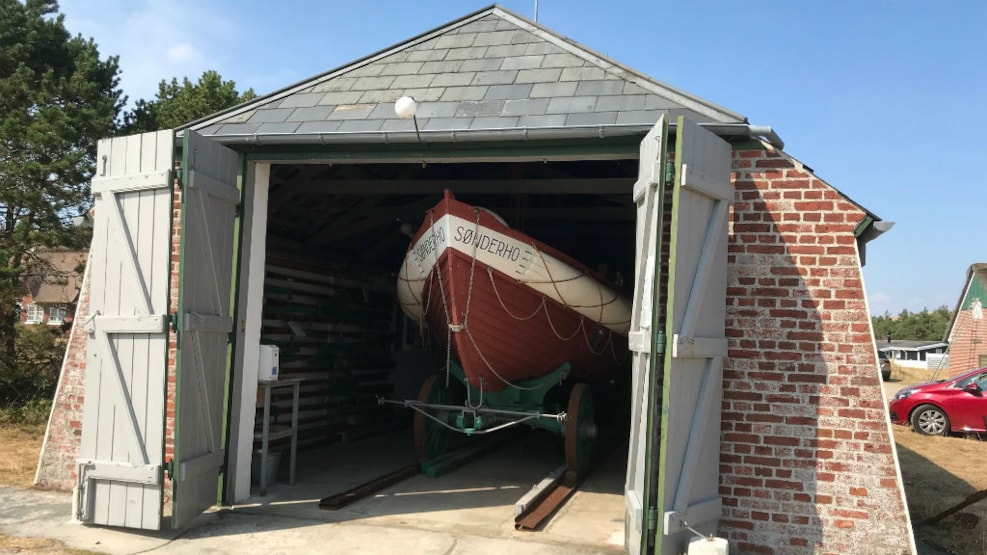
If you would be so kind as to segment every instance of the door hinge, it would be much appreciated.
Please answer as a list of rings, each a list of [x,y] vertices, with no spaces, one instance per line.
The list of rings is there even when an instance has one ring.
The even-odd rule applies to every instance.
[[[178,334],[178,325],[179,327],[178,318],[178,314],[171,314],[168,318],[169,323],[172,331]]]
[[[657,531],[658,515],[658,510],[654,507],[649,507],[647,514],[647,531],[649,535],[652,539],[654,535]],[[654,541],[649,539],[649,542]]]
[[[236,204],[234,209],[235,217],[240,218],[242,218],[244,210],[243,206],[243,202],[241,201]]]
[[[174,481],[174,459],[168,459],[164,465],[164,470],[169,480]]]
[[[667,185],[672,183],[674,179],[675,171],[675,163],[671,161],[666,161],[664,169],[664,183]]]
[[[654,342],[654,346],[653,350],[656,355],[663,355],[666,350],[666,334],[662,331],[657,334]]]

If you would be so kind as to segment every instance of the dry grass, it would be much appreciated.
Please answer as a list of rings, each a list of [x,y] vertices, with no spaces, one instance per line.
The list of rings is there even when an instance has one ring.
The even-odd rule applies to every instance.
[[[44,426],[7,426],[0,428],[0,484],[21,487],[30,487],[33,482],[43,440]]]

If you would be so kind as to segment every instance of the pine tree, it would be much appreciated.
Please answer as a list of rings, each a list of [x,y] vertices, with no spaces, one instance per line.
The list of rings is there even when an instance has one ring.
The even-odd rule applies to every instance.
[[[102,59],[93,40],[69,35],[55,0],[0,0],[0,371],[13,364],[18,301],[22,295],[21,276],[36,260],[31,255],[40,248],[60,246],[85,249],[89,239],[72,221],[86,212],[91,204],[90,182],[96,167],[96,144],[99,139],[114,134],[118,116],[125,100],[119,88],[117,57]]]

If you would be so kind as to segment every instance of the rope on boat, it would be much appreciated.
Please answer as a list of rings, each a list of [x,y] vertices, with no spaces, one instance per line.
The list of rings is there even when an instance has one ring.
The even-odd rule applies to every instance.
[[[468,327],[468,322],[475,279],[475,272],[478,244],[473,241],[466,307],[461,324],[452,324],[440,267],[438,263],[439,249],[433,250],[434,266],[447,325],[446,374],[446,385],[449,385],[451,362],[452,334],[462,332],[468,337],[474,349],[489,371],[507,386],[519,390],[534,390],[538,387],[525,387],[514,383],[500,375],[483,353]],[[512,313],[506,305],[497,288],[492,270],[488,267],[487,272],[496,297],[503,310],[515,320],[524,321],[529,320],[543,310],[550,328],[558,339],[564,342],[571,341],[581,330],[588,350],[595,356],[601,355],[608,347],[615,361],[619,363],[626,359],[626,352],[622,358],[617,356],[612,330],[607,330],[607,341],[598,351],[593,349],[585,324],[585,317],[581,314],[577,328],[569,336],[563,336],[557,329],[549,313],[546,296],[542,296],[540,305],[527,317],[519,317]],[[564,280],[555,280],[543,254],[533,243],[531,247],[537,252],[551,284],[562,303],[564,308],[573,308],[567,302],[558,287],[559,283],[585,277],[585,272]],[[603,307],[616,301],[620,297],[616,293],[610,301],[604,302],[602,286],[597,285],[600,300],[600,321],[603,321]],[[467,405],[476,409],[483,404],[483,389],[481,376],[479,404],[474,407],[470,395],[470,388],[467,388]],[[474,225],[474,237],[479,233],[480,210],[474,207],[475,220]],[[429,211],[430,219],[430,232],[436,242],[434,211]],[[423,306],[421,325],[427,312],[427,304]],[[427,295],[426,303],[430,302],[431,295]]]

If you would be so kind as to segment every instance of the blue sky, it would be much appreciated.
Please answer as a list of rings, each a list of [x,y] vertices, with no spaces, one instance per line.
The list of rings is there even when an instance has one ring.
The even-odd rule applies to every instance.
[[[869,245],[864,276],[872,314],[952,307],[961,294],[968,265],[987,261],[984,225],[987,215],[987,143],[980,132],[987,120],[987,1],[774,0],[657,2],[653,0],[539,0],[538,22],[554,31],[652,77],[746,115],[753,125],[771,125],[786,142],[786,150],[852,199],[896,226]],[[307,0],[60,0],[69,31],[94,38],[104,56],[119,55],[123,89],[131,99],[152,98],[161,79],[197,77],[208,68],[261,95],[337,67],[489,6],[489,2],[468,0],[369,1]],[[535,0],[504,0],[500,6],[533,20]]]

